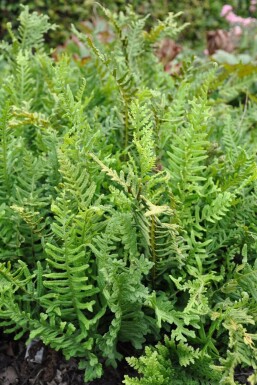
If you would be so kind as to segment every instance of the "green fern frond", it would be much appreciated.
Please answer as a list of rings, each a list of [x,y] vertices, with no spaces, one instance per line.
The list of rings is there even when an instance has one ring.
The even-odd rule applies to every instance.
[[[56,30],[56,25],[48,23],[49,17],[46,15],[39,15],[38,13],[34,12],[30,14],[28,6],[23,6],[23,9],[19,17],[20,24],[18,40],[20,44],[21,50],[32,49],[34,48],[42,51],[44,43],[44,34],[51,30]]]
[[[223,193],[218,193],[215,199],[213,199],[211,205],[205,205],[202,210],[202,220],[206,220],[213,223],[216,223],[224,217],[232,204],[235,197],[232,193],[226,191]]]
[[[206,100],[201,98],[192,100],[192,109],[188,116],[188,122],[182,133],[173,134],[172,143],[170,146],[171,151],[168,154],[170,158],[169,167],[171,174],[172,181],[177,188],[177,191],[180,197],[184,200],[184,196],[185,188],[190,190],[191,193],[196,189],[199,184],[204,182],[206,179],[203,175],[206,166],[203,161],[207,158],[207,153],[206,149],[208,144],[206,126],[206,121],[209,115],[205,108]]]
[[[163,351],[165,349],[163,346],[161,354],[158,354],[158,350],[154,351],[148,347],[146,347],[145,352],[145,357],[141,357],[138,359],[134,357],[127,359],[128,363],[142,375],[145,377],[141,378],[131,378],[125,374],[124,381],[124,385],[148,385],[152,384],[169,385],[171,380],[174,376],[174,370],[171,365],[167,365],[168,361],[168,351]]]
[[[14,294],[17,290],[20,290],[25,293],[27,294],[31,294],[33,289],[32,288],[31,284],[32,280],[34,277],[34,275],[29,274],[28,268],[24,262],[20,261],[18,261],[18,266],[20,266],[16,269],[15,273],[12,273],[11,269],[11,265],[9,261],[7,264],[1,263],[0,266],[0,274],[2,279],[1,282],[1,289],[5,290],[7,286],[7,290],[11,286]]]
[[[137,68],[137,63],[136,63],[138,59],[144,51],[145,47],[144,40],[144,31],[145,23],[148,17],[148,16],[145,17],[131,22],[130,26],[130,30],[128,34],[127,41],[128,41],[127,46],[127,51],[128,63],[130,68]]]
[[[199,353],[196,349],[194,357],[193,356],[194,349],[184,344],[180,343],[176,345],[173,340],[169,340],[166,336],[164,344],[158,344],[154,347],[146,347],[144,355],[138,358],[132,357],[127,359],[129,365],[138,371],[139,377],[134,377],[132,378],[126,375],[123,381],[125,385],[151,385],[155,384],[170,385],[186,385],[184,384],[195,385],[200,384],[205,385],[209,384],[218,385],[221,377],[218,373],[208,367],[208,360],[205,362],[199,358]],[[185,370],[179,365],[179,359],[185,359],[188,365]]]
[[[136,147],[138,153],[142,180],[146,177],[148,173],[152,171],[156,163],[156,158],[154,145],[153,130],[153,118],[151,115],[151,113],[146,105],[140,106],[138,102],[134,102],[131,106],[131,117],[132,125],[134,133],[134,139],[133,141]]]
[[[11,130],[9,126],[9,121],[11,116],[9,103],[6,102],[4,106],[2,106],[0,118],[0,179],[1,183],[0,188],[0,203],[6,202],[6,201],[10,195],[11,191],[12,184],[11,179],[11,171],[10,166],[12,166],[12,162],[10,162],[10,155]]]
[[[162,149],[166,149],[169,141],[173,134],[174,133],[178,133],[180,129],[186,121],[185,116],[185,111],[187,111],[189,106],[188,103],[189,83],[182,81],[175,93],[174,98],[171,104],[168,108],[163,117],[161,117],[160,140],[161,143],[160,146]]]
[[[241,150],[238,155],[233,161],[231,169],[227,173],[226,179],[221,186],[222,190],[233,190],[236,188],[238,192],[244,189],[247,185],[256,180],[257,174],[257,169],[255,159],[247,154],[245,150]]]
[[[166,36],[173,38],[179,34],[184,28],[186,28],[187,24],[185,24],[179,27],[177,23],[176,18],[180,16],[181,14],[182,13],[172,14],[174,13],[170,13],[164,21],[159,21],[157,25],[152,28],[149,32],[145,32],[145,39],[151,44],[153,44],[157,42],[161,37]]]
[[[96,188],[95,182],[90,182],[90,177],[86,170],[86,164],[82,167],[78,167],[73,164],[69,158],[62,150],[58,150],[58,158],[60,167],[59,170],[62,176],[63,181],[60,184],[60,188],[65,187],[67,197],[72,201],[74,212],[86,210],[92,203]]]
[[[156,296],[156,293],[152,293],[148,298],[146,303],[153,309],[154,309],[157,320],[157,324],[159,328],[161,327],[163,322],[166,322],[177,327],[172,331],[172,336],[178,341],[186,342],[188,338],[195,338],[195,331],[186,326],[190,325],[196,329],[198,329],[199,316],[195,314],[188,312],[182,312],[175,310],[175,309],[171,301],[168,300],[165,295]]]
[[[149,326],[147,318],[142,310],[142,299],[146,298],[148,294],[147,288],[142,283],[143,276],[149,273],[152,264],[142,256],[139,256],[137,241],[137,234],[132,214],[115,214],[109,221],[105,233],[100,237],[96,238],[95,245],[91,246],[98,259],[99,279],[99,286],[102,288],[106,303],[113,314],[113,319],[109,330],[99,341],[99,345],[104,355],[108,358],[108,362],[114,364],[120,357],[116,349],[117,339],[124,341],[130,341],[135,347],[139,348],[145,340],[144,337],[149,331]],[[116,245],[120,243],[123,245],[119,253],[117,249]],[[135,334],[135,327],[137,331]]]
[[[130,168],[130,173],[128,174],[127,179],[125,179],[125,175],[122,169],[120,172],[120,175],[118,175],[117,171],[112,169],[107,166],[95,155],[91,153],[90,152],[90,156],[94,159],[95,162],[99,164],[103,172],[104,172],[115,182],[120,186],[122,187],[124,191],[128,194],[132,194],[132,196],[136,198],[140,192],[140,190],[138,184],[138,179],[136,175],[133,175],[133,172]]]
[[[88,256],[85,251],[85,247],[79,240],[76,235],[76,230],[73,223],[74,218],[73,214],[67,222],[67,214],[72,214],[69,206],[69,202],[64,193],[52,207],[56,220],[52,227],[53,232],[56,238],[57,244],[51,243],[47,243],[46,250],[48,257],[47,261],[51,267],[52,273],[45,273],[43,283],[50,293],[44,295],[45,306],[56,309],[57,314],[62,315],[63,319],[74,319],[78,321],[81,329],[86,337],[90,324],[90,320],[85,314],[84,309],[92,313],[95,302],[94,295],[99,291],[92,284],[88,283],[89,278],[86,273],[89,268],[89,263]],[[56,299],[53,307],[51,301],[53,297]],[[57,245],[61,241],[61,246]]]

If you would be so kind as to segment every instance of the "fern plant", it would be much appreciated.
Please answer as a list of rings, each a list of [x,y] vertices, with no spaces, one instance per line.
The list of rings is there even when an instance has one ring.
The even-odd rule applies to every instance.
[[[207,357],[203,359],[199,359],[199,352],[195,352],[191,347],[181,342],[177,344],[166,337],[164,345],[159,343],[155,348],[146,347],[145,351],[145,355],[138,358],[133,357],[128,359],[129,364],[141,374],[141,378],[129,378],[129,376],[125,376],[124,383],[126,385],[137,385],[160,384],[164,385],[168,384],[181,385],[188,384],[192,385],[205,384],[220,384],[221,375],[210,369],[210,363]],[[198,360],[197,365],[195,362],[196,358]]]
[[[253,97],[244,107],[232,105],[226,95],[230,74],[223,69],[222,76],[217,77],[221,72],[213,63],[187,62],[176,81],[163,71],[154,53],[155,43],[164,36],[173,36],[180,31],[174,15],[144,32],[145,19],[138,17],[129,7],[126,13],[114,14],[102,9],[117,36],[113,42],[103,46],[95,37],[73,30],[91,51],[91,59],[83,66],[78,66],[66,53],[55,62],[44,47],[43,36],[52,27],[46,16],[30,14],[26,6],[20,16],[21,27],[16,35],[9,27],[12,43],[2,42],[3,60],[0,75],[3,86],[0,92],[0,325],[7,333],[14,332],[17,339],[29,332],[29,339],[38,338],[55,349],[62,351],[66,357],[77,357],[88,381],[101,376],[104,363],[115,367],[122,356],[119,346],[126,341],[136,350],[144,348],[150,340],[158,342],[155,348],[147,347],[145,356],[128,361],[142,374],[140,379],[125,379],[126,384],[211,383],[235,385],[234,374],[238,367],[256,368],[256,231],[256,136],[252,129],[256,120]],[[254,374],[248,382],[255,383]]]

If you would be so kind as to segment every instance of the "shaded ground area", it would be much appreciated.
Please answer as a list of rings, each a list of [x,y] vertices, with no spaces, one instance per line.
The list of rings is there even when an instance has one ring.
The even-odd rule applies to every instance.
[[[9,335],[3,335],[0,331],[0,385],[85,385],[83,378],[83,371],[78,370],[78,363],[76,359],[71,359],[67,362],[62,354],[44,346],[40,341],[35,344],[28,350],[23,341],[14,341]],[[120,364],[117,370],[110,368],[105,369],[105,373],[103,378],[91,382],[90,385],[121,385],[125,374],[134,375],[133,371],[124,360]]]
[[[73,358],[68,361],[66,361],[62,354],[51,349],[43,345],[41,341],[36,342],[30,349],[27,349],[24,340],[18,341],[14,341],[11,336],[2,334],[0,330],[0,385],[87,385],[83,379],[83,371],[78,369],[78,361]],[[129,367],[125,360],[122,361],[117,369],[109,368],[104,368],[104,375],[101,379],[91,382],[90,385],[121,385],[125,374],[129,374],[131,376],[135,376],[135,371]],[[248,385],[247,378],[252,372],[238,368],[235,378],[238,383]],[[133,351],[129,352],[129,355],[133,355]]]

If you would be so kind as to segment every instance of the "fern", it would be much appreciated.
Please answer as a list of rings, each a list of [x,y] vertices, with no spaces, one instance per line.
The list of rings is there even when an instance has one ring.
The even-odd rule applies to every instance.
[[[1,184],[0,195],[1,203],[5,202],[6,197],[10,197],[11,191],[11,173],[10,167],[11,165],[9,160],[10,156],[11,144],[11,129],[9,128],[10,110],[10,106],[6,101],[4,106],[2,106],[1,117],[0,121],[1,127],[0,135],[1,143],[1,150],[0,154],[1,164],[1,175],[0,173],[1,180]]]
[[[207,88],[205,87],[202,92],[202,96],[198,100],[194,98],[191,103],[191,110],[188,115],[188,123],[187,127],[184,131],[185,139],[182,139],[181,134],[175,134],[171,146],[172,152],[169,152],[170,158],[170,164],[169,166],[172,173],[172,182],[177,185],[178,190],[181,197],[185,191],[185,186],[191,192],[198,188],[196,186],[205,181],[205,179],[202,175],[205,169],[202,160],[207,158],[206,150],[207,142],[206,122],[208,118],[208,110],[206,107],[206,98]]]
[[[16,33],[8,26],[12,42],[1,44],[3,55],[0,77],[3,86],[0,93],[0,325],[6,333],[15,333],[16,339],[29,334],[29,339],[38,338],[55,349],[62,350],[66,358],[76,356],[88,382],[101,376],[105,364],[115,366],[123,357],[120,347],[122,343],[130,344],[135,351],[146,347],[145,356],[128,360],[140,374],[139,378],[125,378],[125,384],[234,384],[238,367],[256,369],[256,243],[257,239],[256,200],[256,134],[254,128],[256,118],[253,80],[254,66],[219,69],[201,59],[186,59],[176,79],[164,72],[154,53],[155,44],[165,36],[173,37],[181,30],[172,14],[145,32],[146,18],[138,17],[130,7],[123,13],[115,14],[101,7],[116,37],[108,44],[101,43],[94,32],[90,35],[73,30],[90,56],[81,64],[65,53],[52,59],[43,43],[43,35],[53,28],[45,15],[30,14],[26,6],[20,16],[21,27]],[[243,93],[248,95],[250,102],[243,107],[230,97],[239,97]],[[255,374],[249,377],[250,384],[255,382]]]
[[[156,161],[156,157],[153,151],[154,150],[153,133],[153,129],[151,126],[151,115],[147,109],[147,107],[142,106],[140,108],[139,104],[134,103],[131,107],[131,116],[132,124],[135,128],[134,137],[134,143],[136,147],[137,151],[139,155],[140,166],[142,178],[144,178],[148,173],[152,171],[155,165]]]
[[[157,297],[153,293],[148,299],[148,303],[150,307],[154,309],[156,316],[157,320],[157,324],[160,328],[163,322],[167,322],[172,325],[175,324],[176,328],[173,332],[173,336],[178,340],[184,342],[187,340],[187,337],[195,337],[195,331],[189,329],[186,325],[190,325],[198,329],[198,325],[197,323],[198,319],[199,319],[197,315],[192,314],[185,312],[183,313],[178,311],[173,308],[172,302],[167,299],[164,295]]]
[[[48,19],[49,19],[47,15],[40,15],[34,12],[30,15],[28,6],[24,6],[19,18],[20,23],[18,40],[20,44],[22,50],[26,50],[27,48],[31,49],[35,48],[41,50],[43,49],[44,43],[44,34],[50,30],[54,30],[57,26],[49,24]]]
[[[149,327],[147,319],[142,310],[142,303],[148,294],[148,289],[141,283],[142,277],[150,271],[151,263],[138,255],[137,246],[137,235],[133,225],[133,217],[128,214],[115,215],[109,222],[105,233],[102,237],[97,239],[97,246],[92,246],[99,260],[100,286],[105,288],[103,292],[107,305],[114,315],[109,331],[100,339],[99,346],[111,364],[121,357],[116,350],[118,336],[121,341],[131,341],[135,347],[140,348],[145,340],[143,336],[149,332]],[[115,245],[120,240],[123,244],[125,254],[121,260],[119,253],[114,253]],[[135,326],[137,331],[135,334]]]
[[[138,358],[132,357],[128,359],[129,364],[141,374],[140,378],[131,378],[126,375],[124,381],[123,381],[125,385],[137,385],[141,384],[145,385],[150,384],[167,384],[181,385],[186,383],[191,385],[202,384],[219,384],[220,375],[214,371],[211,371],[208,367],[208,360],[204,361],[199,358],[198,352],[194,351],[191,347],[181,343],[177,345],[166,337],[163,345],[159,344],[154,348],[145,347],[145,355]],[[187,367],[186,370],[178,367],[178,359],[182,366],[186,363]],[[207,366],[207,374],[204,370]]]
[[[149,42],[153,44],[154,43],[164,35],[166,35],[172,38],[175,36],[187,26],[185,23],[183,26],[179,27],[178,26],[175,20],[180,14],[178,13],[176,14],[170,13],[164,21],[159,21],[157,25],[152,28],[147,34],[146,32],[146,39],[150,41]]]

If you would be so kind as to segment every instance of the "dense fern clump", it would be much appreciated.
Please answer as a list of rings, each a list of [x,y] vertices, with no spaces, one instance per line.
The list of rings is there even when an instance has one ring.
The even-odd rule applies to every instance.
[[[139,18],[129,7],[126,13],[114,14],[102,8],[116,36],[113,42],[104,45],[93,35],[84,35],[73,27],[73,31],[90,51],[90,60],[82,67],[65,54],[54,62],[43,44],[43,34],[56,27],[50,24],[47,17],[32,13],[25,6],[20,16],[20,28],[16,35],[9,26],[12,43],[2,42],[0,108],[0,325],[6,333],[15,332],[16,339],[29,332],[29,339],[38,338],[55,349],[62,351],[66,357],[79,357],[81,369],[85,369],[85,382],[102,376],[103,364],[116,366],[122,355],[118,347],[120,342],[127,342],[136,349],[143,349],[150,339],[158,344],[154,347],[146,347],[145,356],[129,359],[130,364],[141,374],[139,378],[125,378],[125,384],[236,384],[234,373],[238,366],[254,369],[248,383],[255,384],[257,364],[256,344],[257,298],[256,247],[257,235],[256,196],[257,192],[255,87],[254,78],[256,68],[252,64],[245,73],[241,65],[218,67],[213,63],[206,63],[196,59],[185,62],[179,75],[174,79],[164,72],[154,53],[156,43],[165,36],[174,36],[184,28],[177,25],[176,15],[169,14],[166,20],[145,31],[146,18]],[[240,98],[247,94],[245,104],[231,102]]]

